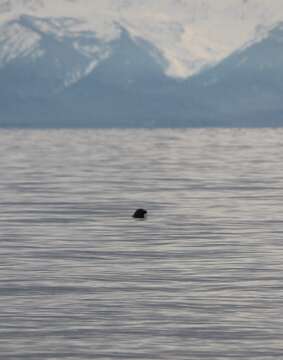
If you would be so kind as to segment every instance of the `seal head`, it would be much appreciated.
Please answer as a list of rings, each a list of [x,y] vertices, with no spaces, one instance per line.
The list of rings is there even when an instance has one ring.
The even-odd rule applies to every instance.
[[[140,208],[139,210],[138,208],[132,216],[133,218],[144,219],[146,217],[147,211],[147,210]]]

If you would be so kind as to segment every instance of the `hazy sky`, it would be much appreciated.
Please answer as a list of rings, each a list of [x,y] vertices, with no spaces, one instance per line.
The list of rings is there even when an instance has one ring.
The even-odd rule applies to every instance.
[[[103,13],[111,15],[115,12],[125,15],[131,15],[136,17],[143,16],[156,17],[157,21],[161,17],[187,20],[197,16],[203,20],[217,12],[220,17],[225,14],[227,16],[236,16],[241,15],[250,17],[257,16],[260,11],[265,14],[266,18],[271,16],[272,18],[283,11],[283,0],[102,0],[11,0],[9,1],[13,8],[18,7],[34,9],[44,6],[47,11],[54,15],[60,15],[91,16],[99,13]],[[0,3],[7,3],[7,0],[0,0]]]

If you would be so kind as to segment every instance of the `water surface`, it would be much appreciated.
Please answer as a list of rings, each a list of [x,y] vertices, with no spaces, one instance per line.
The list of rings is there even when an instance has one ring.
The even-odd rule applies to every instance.
[[[217,360],[232,359],[250,360],[283,359],[283,210],[283,130],[231,130],[197,129],[185,130],[0,130],[0,339],[1,359],[67,360],[100,359],[166,359],[170,360],[189,359]],[[137,207],[145,207],[150,212],[146,221],[132,219],[131,215]]]

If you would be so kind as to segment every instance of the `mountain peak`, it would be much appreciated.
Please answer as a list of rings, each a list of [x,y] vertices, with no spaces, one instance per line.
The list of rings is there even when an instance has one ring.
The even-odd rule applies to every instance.
[[[8,22],[0,34],[0,56],[7,52],[7,56],[0,69],[0,103],[2,126],[73,126],[116,127],[241,126],[253,126],[282,125],[282,64],[283,54],[282,45],[283,37],[282,24],[275,27],[262,38],[227,57],[221,62],[190,78],[177,80],[164,74],[168,66],[162,52],[150,42],[130,31],[122,24],[115,24],[118,36],[110,41],[104,42],[93,32],[65,33],[61,36],[53,26],[54,19],[46,19],[30,16]],[[66,20],[61,18],[56,18],[56,24]],[[25,41],[33,36],[33,42]]]
[[[119,36],[116,24],[121,24],[128,32],[153,44],[168,61],[167,75],[184,78],[199,72],[204,68],[222,60],[241,47],[254,41],[258,41],[259,34],[257,29],[261,26],[260,36],[265,36],[266,29],[283,20],[283,7],[282,0],[157,0],[153,2],[149,0],[138,1],[134,0],[108,0],[103,2],[98,0],[39,0],[0,0],[0,24],[7,20],[24,14],[40,18],[64,18],[78,20],[72,24],[57,26],[55,30],[61,36],[71,33],[93,32],[101,41],[108,42]]]

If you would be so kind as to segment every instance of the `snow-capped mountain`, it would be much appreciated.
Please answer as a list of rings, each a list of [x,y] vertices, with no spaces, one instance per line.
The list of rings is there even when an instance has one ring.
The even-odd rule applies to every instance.
[[[211,106],[211,111],[214,117],[218,118],[221,125],[246,126],[272,126],[283,125],[283,105],[282,101],[283,87],[283,24],[275,27],[265,38],[258,42],[234,53],[216,66],[186,81],[187,84],[194,95],[202,98],[202,103]]]
[[[18,19],[21,15],[30,15],[43,33],[51,33],[59,38],[66,36],[75,38],[81,34],[87,32],[95,33],[97,38],[106,43],[119,36],[119,29],[118,24],[126,29],[131,34],[149,41],[161,52],[168,63],[166,70],[167,75],[183,78],[195,74],[204,68],[222,60],[236,50],[265,36],[266,32],[278,22],[283,20],[283,5],[282,0],[161,0],[154,1],[146,0],[5,0],[0,0],[0,30],[8,35],[8,45],[10,36],[16,36],[19,42],[32,50],[34,44],[38,38],[39,33],[30,29],[17,28],[5,30],[7,22]],[[5,57],[14,58],[18,52],[16,48],[11,48]],[[21,32],[20,41],[17,33]],[[48,18],[49,22],[44,21]]]
[[[187,79],[178,79],[167,76],[164,72],[167,64],[161,53],[151,43],[139,38],[134,38],[124,29],[120,29],[120,37],[109,43],[110,54],[89,73],[75,82],[54,92],[53,91],[60,83],[60,79],[48,77],[48,73],[44,74],[45,64],[37,60],[33,64],[20,62],[11,64],[0,70],[0,126],[61,127],[154,127],[221,126],[258,126],[283,125],[283,106],[281,101],[283,90],[283,27],[279,24],[262,40],[236,52],[215,66]],[[56,49],[57,44],[51,41],[52,46]],[[68,50],[62,47],[63,53]]]
[[[109,53],[109,48],[106,43],[101,42],[96,38],[95,33],[89,32],[90,33],[82,32],[79,36],[72,34],[69,28],[80,24],[79,20],[67,18],[37,18],[25,15],[22,15],[9,21],[3,26],[0,35],[0,63],[2,68],[6,66],[11,67],[18,65],[34,66],[37,65],[38,71],[42,75],[46,74],[49,79],[53,77],[59,81],[57,86],[52,90],[55,92],[75,82],[93,70],[97,63],[103,60]]]
[[[283,110],[281,106],[283,50],[283,5],[282,0],[160,0],[154,1],[142,0],[12,0],[0,0],[0,126],[212,126],[217,125],[234,126],[238,124],[257,125],[283,123]]]

